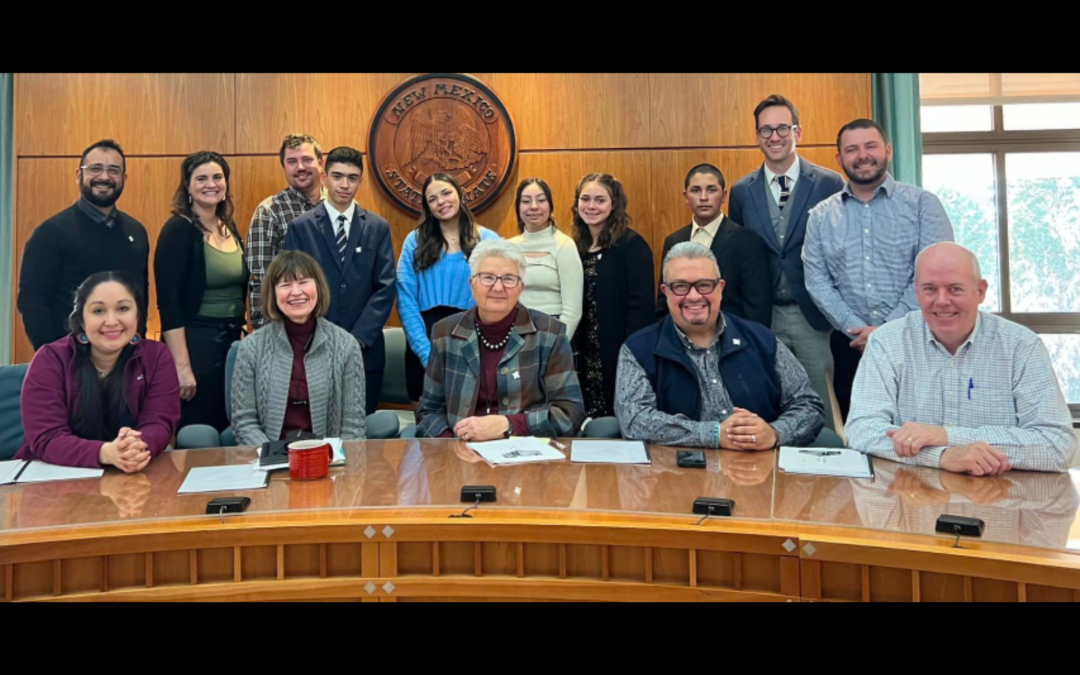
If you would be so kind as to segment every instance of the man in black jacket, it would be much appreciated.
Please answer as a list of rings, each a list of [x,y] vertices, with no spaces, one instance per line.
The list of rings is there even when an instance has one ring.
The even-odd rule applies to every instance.
[[[103,271],[125,271],[135,278],[146,302],[149,293],[148,276],[149,241],[146,229],[141,223],[113,206],[124,190],[126,179],[126,159],[120,146],[110,138],[95,143],[85,150],[75,174],[81,195],[76,203],[40,224],[27,242],[22,258],[17,303],[27,335],[35,350],[68,335],[68,317],[72,311],[76,289],[90,275]],[[145,317],[140,317],[139,333],[145,335],[146,328]]]
[[[693,241],[709,248],[717,259],[725,281],[724,304],[726,312],[770,327],[772,321],[771,290],[765,245],[759,236],[747,230],[724,214],[722,208],[725,198],[726,182],[720,170],[711,164],[699,164],[689,171],[684,184],[684,198],[693,215],[690,224],[668,236],[665,240],[662,259],[675,244],[687,241]],[[668,315],[668,304],[662,292],[658,292],[656,313],[660,319]]]

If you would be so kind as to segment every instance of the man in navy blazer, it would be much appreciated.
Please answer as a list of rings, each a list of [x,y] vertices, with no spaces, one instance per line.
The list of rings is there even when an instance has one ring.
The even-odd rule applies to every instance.
[[[371,415],[378,407],[385,365],[383,329],[389,318],[396,296],[396,266],[389,223],[379,216],[363,209],[353,200],[363,178],[362,153],[350,147],[337,147],[326,156],[323,180],[327,189],[326,199],[315,208],[292,221],[286,235],[284,249],[304,251],[318,260],[326,275],[331,292],[330,307],[325,318],[353,334],[362,346],[366,381],[365,403],[366,414]]]
[[[762,101],[754,111],[757,142],[766,159],[763,166],[738,181],[731,190],[730,204],[731,218],[761,237],[765,243],[772,289],[772,331],[795,355],[808,373],[812,385],[825,404],[826,427],[835,428],[828,384],[831,380],[834,367],[830,344],[831,324],[814,303],[805,286],[801,254],[809,211],[820,202],[843,189],[844,181],[839,174],[817,166],[800,157],[796,151],[802,132],[798,110],[790,100],[774,94]]]

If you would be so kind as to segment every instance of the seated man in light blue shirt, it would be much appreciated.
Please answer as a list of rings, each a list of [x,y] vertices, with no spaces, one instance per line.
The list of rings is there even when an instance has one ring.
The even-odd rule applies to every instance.
[[[939,468],[979,476],[1000,474],[1013,469],[1066,472],[1077,448],[1069,411],[1044,345],[1034,331],[977,308],[988,291],[975,255],[954,243],[940,243],[926,248],[916,259],[915,288],[921,312],[913,312],[876,330],[870,338],[854,383],[850,418],[845,429],[850,447],[898,462]]]

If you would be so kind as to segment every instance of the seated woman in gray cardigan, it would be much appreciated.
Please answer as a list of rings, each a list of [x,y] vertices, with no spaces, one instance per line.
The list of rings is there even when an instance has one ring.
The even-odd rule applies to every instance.
[[[257,445],[294,436],[301,431],[309,431],[320,437],[339,437],[345,440],[365,439],[365,384],[362,352],[358,342],[349,332],[321,318],[328,310],[330,298],[327,280],[319,264],[308,254],[298,251],[284,251],[275,257],[266,272],[262,287],[262,313],[271,321],[240,343],[232,381],[232,422],[239,446]]]

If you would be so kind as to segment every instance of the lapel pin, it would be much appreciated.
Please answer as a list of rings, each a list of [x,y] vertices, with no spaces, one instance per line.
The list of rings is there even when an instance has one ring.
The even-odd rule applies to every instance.
[[[360,253],[362,252],[362,248],[361,246],[357,246],[355,250],[355,253]]]
[[[733,339],[732,341],[734,345],[741,345],[741,340],[739,339]]]
[[[133,236],[129,235],[129,242],[134,243],[134,239]]]
[[[512,375],[512,376],[515,380],[519,380],[520,378],[519,371],[515,371]]]

